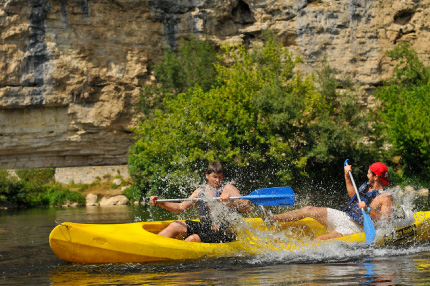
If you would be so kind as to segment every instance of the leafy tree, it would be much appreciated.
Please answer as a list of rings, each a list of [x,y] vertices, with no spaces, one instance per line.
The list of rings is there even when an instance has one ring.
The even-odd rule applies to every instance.
[[[400,85],[404,87],[425,84],[429,82],[430,76],[430,69],[423,64],[419,58],[417,54],[410,46],[407,42],[401,42],[391,50],[389,50],[385,53],[396,63],[394,70],[394,75],[389,83],[392,84]]]
[[[406,43],[406,42],[402,42],[397,46],[386,53],[396,63],[393,78],[383,86],[377,89],[375,94],[380,101],[380,105],[377,114],[380,120],[378,129],[383,131],[383,135],[387,136],[389,142],[392,146],[390,152],[391,156],[399,155],[402,159],[401,164],[404,169],[405,175],[410,176],[419,176],[426,178],[430,169],[430,123],[427,119],[430,112],[430,69],[421,62],[416,52]]]
[[[304,141],[309,142],[305,147],[305,152],[309,157],[308,164],[313,180],[327,181],[327,177],[337,178],[342,170],[345,159],[349,158],[354,165],[354,169],[363,172],[367,172],[367,166],[379,156],[375,143],[375,139],[373,125],[367,109],[363,104],[359,102],[359,95],[355,91],[359,89],[349,79],[345,79],[341,82],[334,77],[334,71],[324,59],[322,67],[315,72],[315,81],[317,89],[321,96],[318,109],[314,111],[314,116],[311,122],[303,126],[307,135]],[[332,182],[328,181],[328,185],[332,185]],[[339,183],[343,186],[343,180]],[[318,174],[323,174],[323,176],[318,176]]]
[[[208,40],[197,40],[193,37],[183,41],[179,47],[177,53],[170,47],[166,47],[164,53],[163,58],[153,68],[156,81],[150,85],[144,85],[140,100],[140,108],[147,116],[152,114],[153,110],[163,108],[163,101],[164,97],[174,96],[178,93],[184,92],[198,84],[204,91],[208,91],[215,83],[216,73],[217,73],[214,65],[217,61],[217,55],[216,46]]]
[[[12,203],[23,204],[25,197],[20,192],[24,185],[23,183],[19,181],[16,177],[11,177],[7,171],[0,167],[0,204]]]
[[[323,161],[327,160],[330,167],[339,160],[337,156],[343,152],[358,155],[362,146],[358,139],[362,139],[365,125],[358,106],[351,96],[343,96],[336,92],[337,83],[328,75],[331,71],[328,66],[318,77],[320,86],[316,85],[314,77],[304,75],[295,69],[301,60],[279,44],[271,32],[264,34],[264,44],[256,45],[249,49],[242,45],[223,47],[215,66],[217,73],[214,86],[207,91],[198,85],[170,97],[164,97],[163,108],[156,110],[153,117],[140,123],[136,131],[136,142],[130,149],[129,165],[135,184],[129,196],[136,198],[138,190],[171,195],[179,189],[190,190],[189,186],[199,183],[208,161],[220,160],[229,170],[233,170],[237,185],[246,189],[281,184],[296,184],[308,176],[308,161],[313,163],[311,171],[317,173]]]
[[[337,195],[344,184],[342,176],[340,181],[338,175],[342,173],[344,160],[348,158],[356,165],[355,170],[363,171],[375,157],[377,151],[374,147],[372,126],[369,121],[369,113],[359,101],[354,90],[355,86],[347,79],[342,83],[335,78],[333,70],[325,60],[322,67],[316,71],[312,77],[302,77],[299,72],[295,76],[296,84],[291,86],[284,84],[275,84],[268,88],[262,89],[256,98],[257,106],[266,112],[266,116],[272,124],[271,128],[277,129],[283,138],[288,138],[288,145],[296,156],[300,157],[306,163],[298,173],[294,170],[291,177],[295,180],[291,183],[299,189],[303,188],[307,190],[318,189],[329,189],[331,192],[323,192],[326,200],[328,195],[333,195],[333,202],[341,197]],[[296,83],[301,81],[301,85]]]
[[[67,200],[71,202],[77,202],[82,204],[86,201],[84,197],[80,192],[70,191],[54,181],[54,169],[50,168],[32,169],[25,169],[15,170],[18,177],[14,176],[10,176],[6,170],[0,168],[0,204],[13,205],[20,207],[30,207],[56,205],[64,204]]]

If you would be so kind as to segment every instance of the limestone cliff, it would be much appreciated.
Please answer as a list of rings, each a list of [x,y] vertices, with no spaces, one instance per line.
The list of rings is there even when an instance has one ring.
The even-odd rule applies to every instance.
[[[7,168],[125,164],[133,135],[129,128],[134,124],[133,105],[138,101],[142,83],[149,79],[151,66],[158,60],[165,45],[175,46],[179,38],[186,36],[207,37],[216,42],[250,42],[258,40],[262,29],[273,29],[283,44],[305,59],[304,70],[310,71],[319,64],[325,55],[340,77],[348,76],[367,89],[371,89],[388,77],[391,70],[383,53],[401,40],[408,40],[425,62],[429,62],[430,14],[430,0],[346,0],[150,0],[0,0],[0,165]]]

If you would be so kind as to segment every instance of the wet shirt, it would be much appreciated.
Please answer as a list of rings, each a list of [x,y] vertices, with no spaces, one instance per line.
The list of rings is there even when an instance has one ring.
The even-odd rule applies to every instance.
[[[363,225],[364,221],[364,216],[363,218],[362,210],[357,206],[358,202],[357,196],[355,193],[354,195],[348,203],[344,210],[347,214],[349,216],[356,222],[361,225]],[[368,207],[374,199],[379,195],[381,194],[382,189],[380,190],[376,190],[368,191],[369,187],[368,183],[363,183],[365,184],[361,185],[358,192],[360,196],[361,201],[365,202]]]
[[[200,203],[199,210],[200,222],[208,228],[211,228],[215,225],[219,229],[223,229],[228,228],[229,223],[225,218],[233,211],[229,207],[228,209],[222,204],[220,204],[217,202],[209,200],[214,197],[220,197],[224,187],[226,187],[224,183],[220,188],[214,189],[208,185],[204,185],[200,186],[199,197],[203,199]],[[208,193],[212,191],[214,195]]]

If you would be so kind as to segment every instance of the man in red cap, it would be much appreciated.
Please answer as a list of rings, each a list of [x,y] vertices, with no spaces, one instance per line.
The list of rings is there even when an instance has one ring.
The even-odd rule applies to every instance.
[[[376,175],[380,182],[381,183],[386,186],[390,184],[388,178],[388,170],[387,166],[384,163],[378,162],[374,163],[369,167],[369,170],[374,174],[372,175]]]
[[[329,229],[329,233],[318,237],[314,240],[324,240],[343,236],[363,231],[363,226],[364,220],[361,209],[362,208],[367,212],[374,221],[380,220],[383,217],[390,218],[392,211],[393,200],[391,195],[386,192],[381,192],[385,186],[389,185],[388,174],[388,169],[386,165],[380,162],[373,164],[369,167],[367,177],[369,181],[361,186],[359,192],[362,201],[359,204],[356,197],[355,190],[349,174],[352,169],[351,165],[345,165],[344,170],[347,191],[351,199],[343,211],[336,210],[331,208],[308,206],[295,210],[273,216],[272,221],[296,221],[307,217],[311,217],[327,227]]]

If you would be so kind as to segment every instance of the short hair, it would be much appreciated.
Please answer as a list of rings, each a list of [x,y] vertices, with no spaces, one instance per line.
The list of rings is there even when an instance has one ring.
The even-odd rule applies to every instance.
[[[210,163],[209,163],[206,174],[217,173],[215,174],[223,173],[223,169],[221,163],[217,162],[212,162]]]

